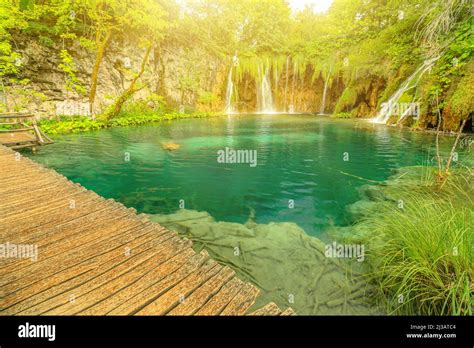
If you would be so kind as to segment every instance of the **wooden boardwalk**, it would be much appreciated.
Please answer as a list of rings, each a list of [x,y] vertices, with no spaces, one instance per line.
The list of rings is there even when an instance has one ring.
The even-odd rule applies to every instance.
[[[249,314],[249,309],[258,296],[259,290],[253,285],[237,278],[233,270],[212,260],[206,252],[197,253],[193,251],[191,241],[184,239],[172,232],[114,201],[105,199],[58,174],[0,145],[0,315],[238,315]],[[282,312],[273,302],[250,314],[267,315],[290,315],[294,312],[290,308]]]
[[[37,147],[45,145],[52,144],[53,142],[38,126],[34,115],[30,113],[9,112],[7,113],[0,113],[0,145],[4,145],[13,149],[31,148],[35,152]]]

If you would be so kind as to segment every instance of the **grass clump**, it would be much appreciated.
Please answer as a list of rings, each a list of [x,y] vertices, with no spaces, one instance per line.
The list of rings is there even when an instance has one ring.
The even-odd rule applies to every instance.
[[[474,258],[473,191],[470,178],[456,176],[450,179],[443,189],[437,191],[432,187],[423,187],[418,190],[407,190],[399,194],[404,200],[403,207],[388,203],[382,211],[367,219],[366,223],[370,223],[371,235],[378,236],[367,241],[369,247],[368,260],[372,269],[369,276],[377,286],[377,301],[388,309],[389,314],[404,315],[473,315],[473,278]]]

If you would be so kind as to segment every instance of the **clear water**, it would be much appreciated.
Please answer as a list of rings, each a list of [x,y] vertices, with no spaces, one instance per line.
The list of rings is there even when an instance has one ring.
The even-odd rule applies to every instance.
[[[179,208],[180,200],[184,201],[185,208],[209,212],[216,220],[243,223],[254,213],[256,223],[281,222],[295,222],[311,235],[318,237],[329,224],[344,225],[350,221],[345,206],[359,200],[358,187],[373,182],[383,181],[398,167],[421,164],[430,158],[428,151],[433,141],[433,137],[360,121],[337,120],[309,115],[232,115],[216,118],[173,121],[151,126],[109,129],[91,133],[55,136],[55,144],[41,149],[35,160],[55,169],[62,174],[105,197],[115,199],[141,212],[166,214],[174,212]],[[217,151],[226,148],[257,150],[258,166],[252,167],[248,164],[225,164],[217,162]],[[172,142],[182,145],[178,150],[169,151],[162,149],[162,143]],[[294,208],[289,208],[289,200],[294,200]]]

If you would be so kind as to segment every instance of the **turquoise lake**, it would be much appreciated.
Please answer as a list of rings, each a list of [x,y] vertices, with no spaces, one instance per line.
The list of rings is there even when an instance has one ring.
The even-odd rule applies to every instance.
[[[426,163],[433,155],[434,136],[411,132],[363,121],[337,120],[322,116],[273,114],[269,115],[232,115],[206,119],[192,119],[164,122],[156,125],[110,129],[81,134],[54,136],[55,144],[41,148],[34,159],[107,198],[113,198],[141,212],[153,214],[166,214],[176,212],[184,202],[184,208],[207,212],[219,221],[244,223],[252,215],[257,223],[280,222],[295,222],[310,235],[320,236],[328,225],[346,225],[351,221],[345,207],[360,199],[358,187],[383,181],[401,167]],[[218,151],[227,147],[237,150],[256,150],[257,166],[253,167],[248,163],[218,163]],[[180,144],[180,149],[172,151],[163,150],[162,143]]]

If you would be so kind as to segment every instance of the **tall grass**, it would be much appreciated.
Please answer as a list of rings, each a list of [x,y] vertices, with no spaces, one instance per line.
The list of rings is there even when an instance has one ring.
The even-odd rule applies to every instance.
[[[456,177],[451,179],[441,191],[425,187],[415,191],[407,189],[399,193],[404,202],[403,208],[389,206],[381,213],[370,218],[372,233],[381,237],[370,243],[368,259],[373,267],[371,278],[377,285],[379,303],[387,307],[390,314],[423,315],[472,315],[474,286],[473,280],[474,252],[473,198],[472,179],[468,177]]]

